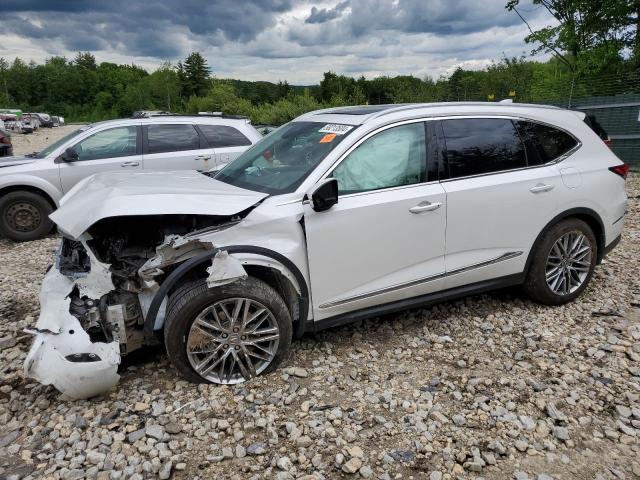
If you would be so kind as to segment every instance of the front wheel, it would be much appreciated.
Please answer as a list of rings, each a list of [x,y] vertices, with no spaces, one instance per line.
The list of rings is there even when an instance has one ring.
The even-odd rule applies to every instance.
[[[190,381],[224,384],[234,384],[243,382],[261,374],[273,371],[287,358],[292,336],[292,323],[290,314],[282,298],[271,286],[253,276],[215,288],[208,288],[204,279],[190,282],[177,289],[170,297],[166,316],[164,337],[169,358],[182,375]]]
[[[49,215],[54,211],[52,207],[44,197],[36,193],[27,191],[14,191],[3,195],[0,199],[0,235],[15,241],[20,242],[33,240],[41,238],[48,234],[53,229],[53,222],[49,219]]]
[[[541,303],[549,305],[557,305],[569,302],[578,297],[587,286],[592,276],[597,258],[597,245],[595,237],[590,227],[581,220],[572,218],[560,222],[549,229],[535,247],[530,268],[525,281],[524,288],[527,294],[533,299]]]

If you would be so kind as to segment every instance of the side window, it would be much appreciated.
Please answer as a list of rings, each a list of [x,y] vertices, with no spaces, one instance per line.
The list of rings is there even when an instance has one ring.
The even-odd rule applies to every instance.
[[[150,154],[157,153],[180,151],[195,150],[200,148],[200,140],[197,132],[193,125],[187,124],[152,124],[147,127],[148,148],[146,152]]]
[[[503,171],[527,166],[524,146],[512,121],[507,119],[476,118],[472,119],[455,119],[442,121],[444,135],[446,147],[446,158],[450,178],[455,178],[487,173]]]
[[[369,138],[361,144],[353,151],[334,169],[332,176],[338,180],[339,194],[355,193],[424,182],[426,178],[425,139],[425,127],[423,122],[417,122],[387,129]]]
[[[527,149],[528,165],[540,165],[554,160],[566,153],[577,145],[577,141],[570,135],[556,128],[534,122],[522,121],[516,122],[520,133],[525,143]]]
[[[73,146],[74,150],[78,153],[79,161],[113,158],[136,155],[137,126],[127,126],[114,128],[98,132]]]
[[[215,148],[228,147],[245,146],[252,145],[251,141],[238,130],[233,127],[222,125],[199,125],[198,127],[204,135],[210,147]]]

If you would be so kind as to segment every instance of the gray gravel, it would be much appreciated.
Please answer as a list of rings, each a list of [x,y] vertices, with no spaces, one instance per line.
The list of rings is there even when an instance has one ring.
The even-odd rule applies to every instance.
[[[630,200],[624,240],[598,269],[589,290],[574,304],[553,308],[533,304],[514,291],[498,292],[335,329],[294,342],[288,368],[237,387],[188,384],[180,379],[161,351],[147,351],[126,363],[118,389],[91,401],[67,402],[53,389],[22,378],[21,366],[31,339],[21,331],[33,324],[38,314],[37,292],[46,267],[50,264],[59,239],[53,237],[23,245],[0,240],[0,474],[0,478],[118,479],[171,478],[368,478],[381,479],[404,478],[446,479],[460,477],[496,479],[640,478],[640,176],[628,180]]]

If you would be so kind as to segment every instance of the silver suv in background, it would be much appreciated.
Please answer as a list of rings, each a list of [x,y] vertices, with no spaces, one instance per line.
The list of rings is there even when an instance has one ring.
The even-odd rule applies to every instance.
[[[50,232],[53,225],[48,215],[57,207],[62,196],[81,180],[96,173],[112,170],[132,172],[167,170],[197,170],[205,172],[218,170],[262,138],[246,118],[218,116],[169,116],[112,120],[81,127],[41,151],[22,156],[7,157],[0,160],[0,235],[16,241],[26,241],[40,238]]]

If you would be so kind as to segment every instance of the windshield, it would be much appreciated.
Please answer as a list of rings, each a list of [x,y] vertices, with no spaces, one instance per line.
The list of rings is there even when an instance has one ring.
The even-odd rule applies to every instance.
[[[45,158],[56,149],[74,137],[82,132],[86,131],[91,126],[87,126],[82,128],[75,130],[45,148],[41,151],[33,154],[27,155],[35,158]]]
[[[293,192],[315,168],[355,127],[350,125],[313,122],[291,122],[274,131],[221,170],[215,177],[218,180],[246,189],[274,194],[281,194]]]

